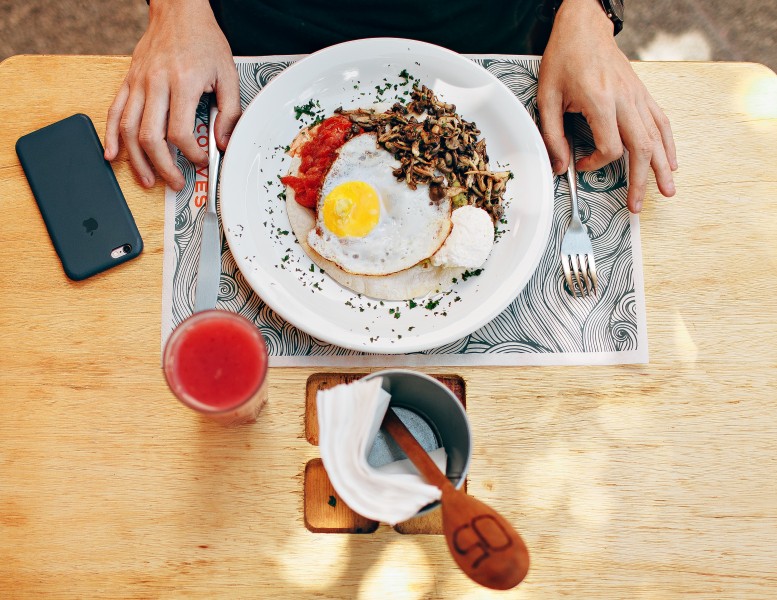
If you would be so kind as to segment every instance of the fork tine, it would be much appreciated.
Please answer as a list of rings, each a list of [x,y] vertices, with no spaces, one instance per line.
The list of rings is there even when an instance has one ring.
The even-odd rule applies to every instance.
[[[566,280],[570,291],[573,296],[577,295],[572,278],[570,267],[571,256],[563,255],[562,253],[561,260],[563,269]]]
[[[589,265],[587,260],[588,254],[580,254],[579,257],[581,268],[581,277],[585,285],[586,291],[585,296],[590,296],[592,292],[592,286],[591,281],[589,277]]]
[[[598,281],[595,263],[594,257],[593,253],[588,255],[588,262],[591,279],[593,283],[593,290],[595,295],[597,294],[598,286]]]
[[[571,259],[574,275],[581,293],[581,297],[585,297],[585,291],[581,282],[579,270],[580,269],[579,264],[579,255],[575,254],[577,255],[572,255]]]

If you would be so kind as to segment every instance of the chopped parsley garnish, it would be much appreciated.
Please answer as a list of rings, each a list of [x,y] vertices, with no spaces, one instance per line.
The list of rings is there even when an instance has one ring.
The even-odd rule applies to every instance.
[[[467,270],[462,274],[462,278],[465,282],[468,278],[478,276],[482,273],[483,269],[482,268],[471,271]]]
[[[387,82],[383,87],[376,85],[375,88],[378,94],[378,95],[382,95],[392,87],[391,83]],[[384,80],[385,82],[385,77]]]
[[[312,99],[309,102],[303,105],[294,107],[295,114],[295,118],[299,120],[303,115],[313,116],[314,117],[316,116],[315,109],[318,104],[318,102]]]

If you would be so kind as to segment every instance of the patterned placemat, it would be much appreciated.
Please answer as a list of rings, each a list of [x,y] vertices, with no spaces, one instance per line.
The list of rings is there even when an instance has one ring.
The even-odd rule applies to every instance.
[[[256,295],[239,272],[222,231],[222,268],[218,308],[242,314],[257,324],[267,341],[271,366],[401,366],[615,364],[648,362],[648,353],[643,278],[638,218],[626,209],[627,165],[624,158],[598,171],[578,174],[580,216],[590,232],[596,258],[600,289],[597,298],[572,298],[558,283],[563,277],[558,251],[572,213],[566,177],[556,177],[553,225],[548,245],[538,267],[527,286],[501,314],[480,329],[454,343],[429,351],[402,355],[379,355],[360,353],[317,340],[281,319]],[[198,170],[172,146],[175,159],[187,182],[178,194],[168,188],[165,201],[164,288],[162,323],[162,345],[176,324],[192,314],[202,222],[208,183],[207,167]],[[497,76],[519,99],[538,123],[536,96],[539,57],[479,56],[470,59]],[[301,57],[293,56],[237,59],[242,109],[276,75]],[[197,110],[195,130],[199,143],[207,149],[207,108],[203,100]],[[579,154],[591,153],[593,146],[590,131],[580,119],[575,143]]]

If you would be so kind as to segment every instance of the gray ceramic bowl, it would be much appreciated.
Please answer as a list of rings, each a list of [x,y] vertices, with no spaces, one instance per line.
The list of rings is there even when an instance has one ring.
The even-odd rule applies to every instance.
[[[379,371],[368,375],[365,379],[383,377],[382,387],[391,394],[390,405],[424,448],[428,451],[444,446],[448,457],[446,475],[456,488],[460,488],[465,480],[472,454],[471,431],[465,410],[454,394],[444,385],[432,377],[420,372],[396,369]],[[380,430],[367,460],[374,468],[390,462],[407,458],[391,437]],[[434,502],[423,508],[417,515],[424,514],[437,507],[440,502]]]

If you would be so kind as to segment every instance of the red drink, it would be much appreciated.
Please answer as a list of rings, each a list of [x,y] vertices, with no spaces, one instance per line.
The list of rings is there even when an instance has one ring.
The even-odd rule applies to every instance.
[[[254,420],[266,401],[267,350],[259,330],[248,320],[236,314],[223,311],[211,310],[198,313],[182,322],[172,333],[166,345],[163,359],[165,376],[171,389],[181,402],[193,409],[224,424],[235,424]]]

